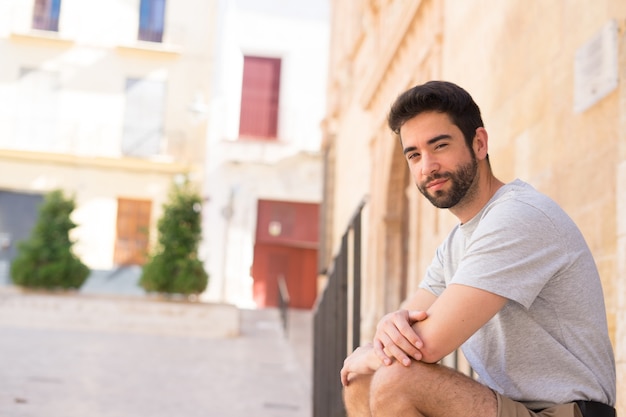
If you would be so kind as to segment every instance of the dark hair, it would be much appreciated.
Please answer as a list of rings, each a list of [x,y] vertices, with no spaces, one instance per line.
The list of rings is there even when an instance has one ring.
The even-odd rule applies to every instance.
[[[388,116],[388,124],[391,130],[399,136],[402,125],[412,118],[423,112],[433,111],[447,114],[451,120],[461,131],[469,148],[471,149],[477,127],[484,127],[479,108],[468,92],[454,83],[443,81],[430,81],[424,84],[415,86],[400,95],[393,104]]]

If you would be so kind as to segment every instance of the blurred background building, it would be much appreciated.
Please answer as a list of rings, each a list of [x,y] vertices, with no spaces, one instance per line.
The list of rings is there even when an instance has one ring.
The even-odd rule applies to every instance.
[[[210,99],[205,191],[207,201],[204,221],[206,265],[211,277],[205,299],[231,302],[239,305],[276,306],[278,302],[278,281],[283,279],[288,289],[292,308],[311,308],[316,298],[319,203],[322,197],[321,123],[324,117],[329,34],[328,1],[222,0],[219,4],[216,32],[215,67]]]
[[[252,306],[276,305],[279,276],[289,289],[293,307],[311,308],[317,294],[318,215],[321,198],[321,122],[324,117],[329,30],[327,2],[287,2],[279,0],[124,0],[112,3],[93,0],[1,0],[0,9],[0,161],[0,285],[9,283],[9,266],[20,240],[26,238],[37,216],[37,207],[45,193],[59,187],[76,198],[75,223],[76,253],[94,272],[82,290],[142,293],[136,284],[147,253],[156,238],[156,225],[171,184],[187,177],[198,186],[204,200],[204,239],[199,252],[211,279],[203,299]]]
[[[185,176],[202,186],[207,123],[202,111],[210,94],[216,17],[214,1],[180,0],[166,4],[165,0],[124,0],[115,2],[55,0],[2,0],[0,4],[0,158],[0,224],[2,272],[0,282],[7,282],[8,264],[15,255],[17,241],[26,237],[36,216],[36,207],[43,194],[57,187],[76,197],[77,204],[74,219],[79,225],[74,234],[77,255],[94,271],[115,271],[118,267],[143,265],[150,241],[155,239],[155,226],[172,182]]]
[[[364,340],[370,340],[378,319],[416,289],[437,247],[457,220],[446,211],[436,209],[420,196],[410,177],[398,142],[385,124],[390,104],[400,93],[417,84],[434,79],[450,80],[469,90],[481,108],[490,140],[490,158],[495,175],[507,182],[520,177],[557,201],[580,227],[593,252],[605,292],[610,335],[617,353],[618,393],[626,392],[626,195],[626,4],[623,0],[532,1],[518,0],[496,1],[428,0],[416,1],[364,0],[335,0],[331,2],[331,40],[328,106],[323,147],[327,177],[322,215],[326,220],[321,243],[321,264],[329,264],[354,211],[367,199],[363,214],[361,335]],[[626,413],[626,399],[621,396],[617,414]]]

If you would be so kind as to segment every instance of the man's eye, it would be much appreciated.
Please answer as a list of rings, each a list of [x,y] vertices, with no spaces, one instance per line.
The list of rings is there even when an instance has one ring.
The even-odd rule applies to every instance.
[[[409,154],[407,159],[411,160],[419,157],[421,155],[418,153],[412,153],[410,154]]]
[[[445,143],[441,143],[439,144],[434,148],[436,149],[440,149],[444,148],[449,144]]]

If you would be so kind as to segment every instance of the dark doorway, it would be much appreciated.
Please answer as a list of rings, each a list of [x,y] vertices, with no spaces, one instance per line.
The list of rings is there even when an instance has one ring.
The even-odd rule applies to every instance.
[[[33,194],[0,190],[0,285],[8,285],[11,283],[10,274],[10,264],[17,254],[17,247],[19,242],[28,238],[37,220],[39,207],[43,201],[43,194]]]

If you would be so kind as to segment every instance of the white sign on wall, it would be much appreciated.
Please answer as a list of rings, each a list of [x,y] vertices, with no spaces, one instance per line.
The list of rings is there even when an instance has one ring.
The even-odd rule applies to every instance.
[[[616,20],[610,20],[599,32],[577,50],[575,58],[575,70],[574,111],[580,114],[618,87],[618,26]]]

